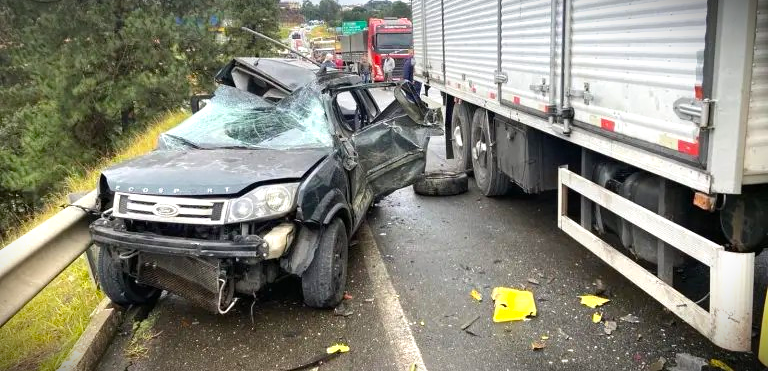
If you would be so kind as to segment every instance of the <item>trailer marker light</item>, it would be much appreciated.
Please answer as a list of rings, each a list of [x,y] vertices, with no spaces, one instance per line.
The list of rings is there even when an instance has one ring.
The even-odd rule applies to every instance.
[[[496,94],[493,92],[489,92],[489,98],[492,99],[496,99]]]
[[[615,131],[615,122],[611,120],[605,118],[601,118],[600,122],[601,128],[612,132]]]
[[[703,92],[703,88],[702,85],[697,84],[696,86],[695,84],[695,99],[699,100],[703,100],[704,96]]]
[[[681,140],[678,140],[677,144],[677,148],[679,152],[685,153],[694,156],[699,156],[699,143],[697,138],[695,142],[689,142]]]
[[[517,105],[520,105],[520,97],[518,96],[513,96],[513,103]]]

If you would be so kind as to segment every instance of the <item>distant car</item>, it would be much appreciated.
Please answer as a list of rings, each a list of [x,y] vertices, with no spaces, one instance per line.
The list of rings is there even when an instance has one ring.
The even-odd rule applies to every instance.
[[[202,108],[178,126],[161,135],[156,151],[102,171],[97,194],[103,216],[91,224],[92,237],[99,247],[98,278],[103,290],[112,301],[121,305],[141,304],[155,299],[165,289],[218,313],[227,313],[239,296],[254,297],[261,288],[283,275],[300,276],[305,304],[324,309],[339,304],[346,286],[349,241],[375,199],[415,182],[424,172],[428,136],[442,133],[433,113],[422,103],[410,84],[400,84],[394,89],[395,101],[382,111],[359,76],[337,72],[319,73],[316,66],[297,60],[238,58],[217,74],[218,90],[195,105]]]

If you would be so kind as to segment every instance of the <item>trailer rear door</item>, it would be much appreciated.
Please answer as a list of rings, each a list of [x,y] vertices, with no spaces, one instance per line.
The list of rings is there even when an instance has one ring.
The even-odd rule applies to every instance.
[[[520,108],[527,108],[543,114],[548,103],[550,94],[554,94],[555,86],[550,79],[551,11],[551,0],[501,0],[501,71],[506,78],[506,82],[501,83],[500,95],[501,103]]]
[[[497,92],[497,86],[494,82],[494,72],[497,68],[498,48],[498,5],[497,1],[477,0],[443,0],[445,30],[444,31],[446,85],[473,95],[486,99],[490,97],[496,98]]]
[[[429,80],[435,80],[441,83],[445,82],[443,70],[443,43],[442,20],[442,0],[424,0],[425,6],[425,18],[426,58],[426,69],[429,75]]]
[[[701,163],[699,140],[700,129],[698,123],[678,117],[675,111],[675,103],[682,98],[694,99],[696,87],[702,85],[705,50],[705,34],[707,30],[707,0],[699,0],[618,2],[613,0],[585,0],[572,2],[572,47],[571,70],[570,95],[577,124],[606,134],[617,133],[641,146],[651,144],[650,148],[664,154]]]

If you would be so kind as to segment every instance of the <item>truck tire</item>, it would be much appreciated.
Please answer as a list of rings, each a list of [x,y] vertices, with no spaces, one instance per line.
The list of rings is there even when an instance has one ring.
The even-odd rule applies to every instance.
[[[446,196],[455,195],[467,192],[468,188],[468,178],[466,174],[462,172],[440,171],[436,171],[427,173],[413,185],[414,192],[420,195],[433,196]]]
[[[495,152],[495,147],[491,145],[491,140],[490,133],[491,127],[488,112],[484,109],[477,109],[474,113],[472,122],[471,137],[471,155],[473,166],[475,180],[478,187],[483,194],[489,197],[503,195],[507,193],[510,182],[509,177],[499,169],[497,155]]]
[[[161,290],[148,286],[138,284],[134,278],[124,272],[122,267],[123,261],[117,256],[117,252],[113,249],[106,246],[101,246],[97,260],[97,274],[99,283],[103,292],[109,297],[112,302],[121,306],[140,305],[148,304],[157,300],[161,293]]]
[[[471,172],[473,165],[471,158],[471,146],[467,145],[471,142],[470,132],[471,134],[472,109],[471,105],[467,103],[456,104],[451,119],[451,125],[453,136],[452,144],[454,157],[459,166],[459,171],[466,171]]]
[[[336,218],[326,226],[322,232],[318,246],[312,261],[301,277],[303,296],[305,304],[314,308],[333,308],[341,302],[346,286],[348,251],[348,242],[346,228],[341,219]]]

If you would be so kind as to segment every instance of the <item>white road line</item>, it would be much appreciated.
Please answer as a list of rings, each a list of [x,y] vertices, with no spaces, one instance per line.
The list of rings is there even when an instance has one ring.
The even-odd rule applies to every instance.
[[[365,265],[374,290],[376,308],[381,319],[385,330],[396,357],[397,370],[408,370],[411,365],[416,363],[418,371],[426,371],[422,356],[413,336],[408,320],[403,310],[396,292],[394,288],[368,224],[364,223],[358,231],[358,237],[364,256]]]

